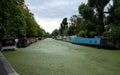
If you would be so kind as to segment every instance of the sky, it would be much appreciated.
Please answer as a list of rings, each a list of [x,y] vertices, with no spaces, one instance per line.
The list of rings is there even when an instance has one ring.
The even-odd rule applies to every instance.
[[[44,29],[45,29],[45,31],[50,33],[55,29],[59,29],[60,25],[61,21],[62,23],[63,18],[67,17],[68,19],[73,15],[78,15],[78,6],[83,3],[87,3],[87,0],[25,0],[25,3],[33,14],[34,14],[35,19],[40,26],[41,27]]]
[[[33,14],[34,14],[35,19],[40,26],[41,27],[44,29],[45,29],[45,31],[50,33],[55,29],[59,29],[60,25],[61,21],[62,23],[63,18],[67,18],[69,19],[72,15],[76,15],[80,14],[78,12],[78,8],[82,3],[86,3],[85,4],[89,1],[87,0],[25,0],[25,3]],[[106,11],[107,9],[107,8],[109,5],[109,3],[105,9]],[[113,3],[112,0],[110,2],[111,5]]]

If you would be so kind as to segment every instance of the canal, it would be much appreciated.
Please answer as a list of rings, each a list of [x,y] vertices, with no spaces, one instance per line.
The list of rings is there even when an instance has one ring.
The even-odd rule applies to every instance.
[[[108,50],[95,48],[83,46],[77,45],[67,42],[59,41],[50,38],[40,41],[37,42],[25,48],[19,48],[15,51],[4,51],[3,53],[7,59],[12,65],[15,69],[20,75],[120,75],[120,50]]]

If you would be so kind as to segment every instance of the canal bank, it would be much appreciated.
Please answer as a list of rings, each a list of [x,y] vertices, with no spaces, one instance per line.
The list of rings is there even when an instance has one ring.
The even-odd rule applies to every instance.
[[[0,75],[19,75],[12,66],[6,59],[2,53],[0,51]]]

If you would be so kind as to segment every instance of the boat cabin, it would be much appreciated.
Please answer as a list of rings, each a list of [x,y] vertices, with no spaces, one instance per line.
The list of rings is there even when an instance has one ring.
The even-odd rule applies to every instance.
[[[2,51],[8,49],[16,49],[16,44],[15,39],[11,38],[3,38],[1,44],[2,44],[1,47],[2,45],[1,49]]]

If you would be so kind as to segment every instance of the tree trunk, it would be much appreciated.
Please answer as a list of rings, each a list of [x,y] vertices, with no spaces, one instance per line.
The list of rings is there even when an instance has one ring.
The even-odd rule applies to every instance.
[[[99,8],[98,11],[98,15],[99,19],[98,24],[98,34],[99,36],[103,36],[104,30],[104,29],[103,16],[103,8]]]

